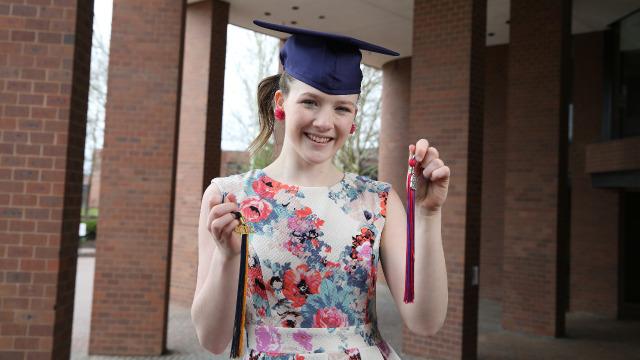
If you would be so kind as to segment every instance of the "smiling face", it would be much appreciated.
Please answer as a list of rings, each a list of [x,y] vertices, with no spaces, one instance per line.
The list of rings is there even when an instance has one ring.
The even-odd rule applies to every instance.
[[[336,95],[324,93],[298,80],[291,82],[288,96],[285,98],[280,89],[276,92],[274,98],[276,105],[285,111],[285,135],[283,147],[283,151],[295,151],[305,162],[318,164],[331,160],[347,139],[357,112],[356,103],[358,99],[358,94]]]

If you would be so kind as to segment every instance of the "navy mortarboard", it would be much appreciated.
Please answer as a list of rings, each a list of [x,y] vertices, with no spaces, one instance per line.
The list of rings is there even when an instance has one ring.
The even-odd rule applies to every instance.
[[[360,63],[362,56],[360,49],[389,55],[398,56],[397,52],[367,42],[343,35],[316,31],[264,22],[259,20],[253,20],[254,24],[266,28],[291,34],[280,51],[280,60],[286,72],[295,78],[323,92],[336,95],[353,94],[359,94],[361,89],[362,73],[360,69]]]

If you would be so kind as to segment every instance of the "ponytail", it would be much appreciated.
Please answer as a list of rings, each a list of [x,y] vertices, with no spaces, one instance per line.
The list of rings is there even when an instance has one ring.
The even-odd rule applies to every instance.
[[[252,157],[267,143],[274,131],[275,116],[274,115],[274,96],[276,91],[280,89],[285,97],[289,94],[289,85],[293,79],[288,73],[284,72],[283,73],[267,77],[259,83],[257,91],[258,111],[260,127],[260,131],[257,137],[251,143],[248,148]]]

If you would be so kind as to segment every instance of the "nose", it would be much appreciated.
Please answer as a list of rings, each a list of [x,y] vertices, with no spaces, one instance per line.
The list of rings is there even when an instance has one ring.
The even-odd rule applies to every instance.
[[[314,127],[315,127],[320,131],[327,131],[333,129],[334,119],[331,109],[324,108],[322,111],[318,112],[313,122]]]

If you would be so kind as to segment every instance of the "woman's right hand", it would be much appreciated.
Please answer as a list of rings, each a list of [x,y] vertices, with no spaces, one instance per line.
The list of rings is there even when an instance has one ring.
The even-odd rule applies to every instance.
[[[216,205],[212,199],[209,203],[208,229],[215,241],[218,249],[225,258],[231,259],[239,256],[242,244],[241,239],[241,235],[232,231],[241,223],[232,213],[239,211],[235,194],[229,193],[224,202]]]

